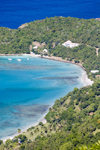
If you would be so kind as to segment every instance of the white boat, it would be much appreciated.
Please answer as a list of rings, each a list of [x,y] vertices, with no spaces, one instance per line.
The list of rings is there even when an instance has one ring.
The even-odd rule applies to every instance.
[[[7,59],[11,61],[13,59],[9,58]]]
[[[17,59],[17,61],[21,61],[21,59]]]
[[[29,60],[29,58],[26,59]]]

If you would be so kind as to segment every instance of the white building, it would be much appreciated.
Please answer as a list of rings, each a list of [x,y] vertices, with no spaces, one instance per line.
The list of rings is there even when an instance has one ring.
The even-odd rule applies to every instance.
[[[49,50],[45,49],[44,48],[43,53],[48,53],[48,51]]]
[[[99,70],[91,70],[91,74],[92,72],[94,74],[99,72]]]
[[[34,46],[33,49],[37,49],[38,47],[39,46]]]
[[[73,48],[79,46],[79,43],[73,43],[69,40],[64,43],[62,45],[66,47]]]

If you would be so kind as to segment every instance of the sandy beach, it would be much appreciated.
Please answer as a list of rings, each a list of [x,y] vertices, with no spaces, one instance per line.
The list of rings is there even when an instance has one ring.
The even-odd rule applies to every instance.
[[[62,57],[50,56],[46,56],[44,55],[42,56],[38,54],[33,53],[31,54],[0,54],[0,56],[26,56],[33,57],[37,57],[41,58],[46,59],[57,61],[68,63],[71,63],[79,66],[84,70],[84,74],[83,72],[81,77],[80,78],[81,83],[82,81],[83,87],[85,86],[88,86],[93,84],[93,80],[92,82],[88,77],[87,73],[85,69],[82,65],[81,63],[75,63],[74,61],[70,61],[60,58]]]
[[[71,61],[65,60],[60,57],[50,56],[42,56],[42,58],[47,59],[58,61],[67,63],[71,63],[79,66],[85,71],[82,73],[82,76],[80,78],[81,83],[82,81],[83,87],[88,86],[93,84],[93,80],[92,82],[90,78],[89,80],[87,73],[85,69],[82,65],[81,63],[76,63]]]
[[[74,61],[70,61],[63,59],[61,58],[63,57],[50,56],[44,56],[44,54],[41,58],[53,60],[67,63],[71,63],[79,66],[83,69],[85,70],[85,69],[82,65],[81,63],[75,63]]]
[[[85,70],[82,74],[81,79],[80,77],[80,81],[83,83],[83,87],[87,86],[91,86],[94,82],[90,79],[88,77],[86,72]]]

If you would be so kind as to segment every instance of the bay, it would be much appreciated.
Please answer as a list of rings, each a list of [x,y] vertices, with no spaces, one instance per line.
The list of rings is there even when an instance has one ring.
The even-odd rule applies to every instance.
[[[18,128],[23,129],[28,127],[39,121],[52,105],[54,104],[55,100],[60,98],[64,96],[70,91],[72,91],[75,87],[79,88],[83,86],[83,84],[80,79],[81,79],[82,73],[84,72],[82,68],[76,65],[68,63],[61,62],[45,59],[39,58],[35,58],[28,56],[1,56],[0,59],[0,138],[2,138],[13,135],[16,133]]]

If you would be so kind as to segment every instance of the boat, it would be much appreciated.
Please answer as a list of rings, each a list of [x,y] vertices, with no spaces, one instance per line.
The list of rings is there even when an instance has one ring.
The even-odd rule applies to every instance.
[[[9,58],[7,59],[11,61],[13,59]]]
[[[20,62],[21,60],[22,59],[18,59],[16,60]]]

